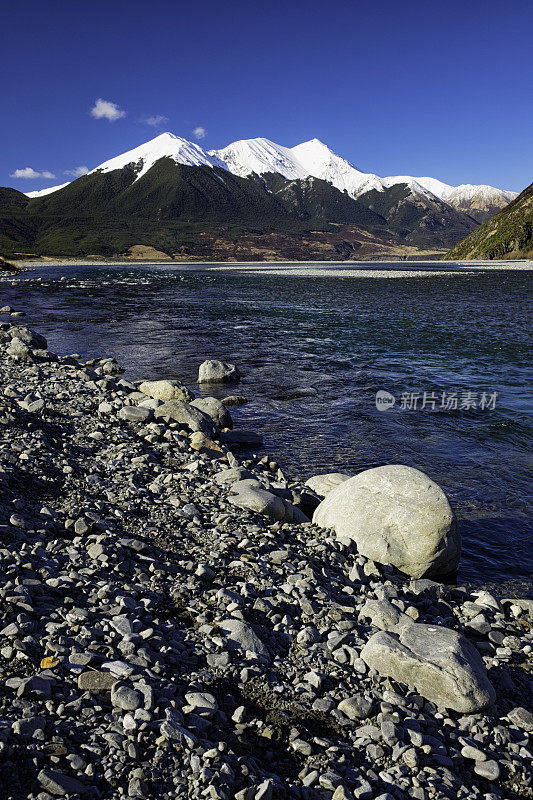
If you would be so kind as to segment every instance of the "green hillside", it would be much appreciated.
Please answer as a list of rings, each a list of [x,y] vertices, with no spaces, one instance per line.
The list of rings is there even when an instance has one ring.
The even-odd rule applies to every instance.
[[[510,259],[533,258],[533,184],[531,184],[513,201],[507,206],[496,214],[448,252],[444,258],[450,260],[493,259]]]
[[[360,196],[359,201],[384,218],[388,228],[400,237],[405,243],[424,247],[449,247],[478,227],[478,222],[466,213],[458,211],[436,198],[432,199],[421,195],[413,195],[406,184],[395,184],[385,191],[372,190]]]
[[[325,181],[314,178],[289,180],[278,174],[240,177],[220,168],[180,165],[170,158],[162,158],[137,180],[135,164],[110,172],[98,172],[80,177],[62,189],[45,196],[31,199],[13,189],[0,189],[0,251],[17,256],[28,253],[52,256],[117,256],[139,244],[165,253],[209,258],[211,252],[235,252],[234,243],[244,236],[275,237],[275,245],[254,253],[255,244],[249,252],[265,258],[286,257],[297,252],[301,258],[355,257],[355,250],[371,241],[376,245],[376,254],[398,247],[401,256],[414,250],[433,251],[448,248],[476,227],[477,221],[441,202],[412,196],[405,185],[395,186],[383,192],[371,192],[356,200]],[[322,232],[328,236],[317,239],[314,244],[309,237]]]

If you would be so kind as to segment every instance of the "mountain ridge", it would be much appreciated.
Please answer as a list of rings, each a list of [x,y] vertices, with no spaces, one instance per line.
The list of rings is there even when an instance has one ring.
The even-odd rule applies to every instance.
[[[450,260],[501,259],[533,259],[533,183],[527,187],[507,206],[492,217],[449,251],[445,258]]]
[[[11,254],[30,251],[51,256],[119,255],[133,248],[150,248],[173,257],[280,259],[326,260],[404,257],[430,253],[437,256],[472,232],[479,224],[473,212],[458,210],[408,175],[386,180],[358,170],[317,139],[288,149],[264,139],[241,141],[219,151],[210,151],[167,132],[127,152],[114,157],[66,185],[26,195],[10,188],[0,189],[0,249]],[[429,178],[435,191],[446,191],[447,184]]]
[[[247,177],[252,174],[278,173],[289,179],[301,179],[312,176],[326,181],[355,199],[372,190],[382,191],[398,184],[406,184],[413,195],[434,197],[447,203],[457,210],[482,216],[497,211],[517,196],[515,192],[486,185],[461,184],[455,187],[434,178],[401,175],[382,178],[373,173],[365,173],[337,154],[317,138],[288,149],[265,138],[238,140],[221,149],[205,151],[199,145],[169,132],[165,132],[135,148],[105,161],[87,174],[92,174],[98,171],[106,172],[122,168],[132,163],[140,165],[137,175],[138,179],[162,157],[170,157],[178,163],[190,166],[216,166],[241,177]],[[69,183],[26,193],[29,198],[42,197],[64,188]]]

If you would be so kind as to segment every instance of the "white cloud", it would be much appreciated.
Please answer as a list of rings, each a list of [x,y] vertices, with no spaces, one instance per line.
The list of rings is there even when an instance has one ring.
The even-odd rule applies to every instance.
[[[141,121],[146,124],[153,127],[159,127],[163,125],[169,121],[169,118],[163,115],[157,115],[149,116],[142,119]]]
[[[193,135],[196,139],[200,140],[205,138],[207,134],[207,130],[205,128],[201,126],[197,126],[193,131]]]
[[[81,177],[89,172],[88,166],[79,166],[69,170],[65,170],[64,175],[71,176],[75,178]]]
[[[50,179],[54,179],[56,176],[49,171],[45,170],[41,171],[37,171],[30,167],[16,169],[12,174],[11,172],[10,177],[14,178],[33,179],[39,178]]]
[[[95,119],[106,119],[112,122],[124,117],[127,114],[115,103],[99,98],[96,101],[90,113]]]

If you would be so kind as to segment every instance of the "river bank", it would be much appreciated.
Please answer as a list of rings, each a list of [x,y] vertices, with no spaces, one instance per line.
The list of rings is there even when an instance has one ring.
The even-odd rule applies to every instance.
[[[424,580],[416,580],[358,553],[355,545],[298,517],[287,505],[309,511],[309,489],[288,477],[272,457],[239,450],[239,440],[258,447],[259,438],[220,430],[196,411],[179,420],[161,413],[161,405],[127,379],[114,359],[52,355],[44,338],[3,316],[0,474],[2,483],[2,570],[0,638],[2,779],[7,799],[66,797],[218,798],[222,800],[307,800],[471,798],[514,800],[533,796],[527,735],[533,721],[526,709],[531,699],[531,602]],[[376,636],[402,641],[414,637],[460,636],[461,667],[422,647],[408,682],[372,662],[368,644]],[[252,478],[282,503],[284,518],[277,521],[234,504],[232,482]]]
[[[321,263],[295,261],[217,262],[199,261],[185,262],[166,260],[145,262],[141,260],[99,259],[59,259],[48,258],[41,260],[26,260],[19,262],[22,269],[30,269],[42,266],[88,266],[101,267],[154,266],[154,264],[174,270],[192,271],[203,270],[209,271],[247,274],[284,275],[288,277],[424,277],[431,275],[455,275],[489,271],[533,271],[533,261],[478,261],[444,262],[440,260],[424,260],[419,263],[413,262],[386,262],[387,268],[380,268],[380,261],[350,261],[328,262],[327,266]]]

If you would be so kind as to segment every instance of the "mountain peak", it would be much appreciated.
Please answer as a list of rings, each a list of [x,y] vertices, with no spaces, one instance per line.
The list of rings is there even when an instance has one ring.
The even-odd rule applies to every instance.
[[[238,140],[219,150],[204,151],[200,145],[178,136],[166,130],[147,142],[105,162],[91,172],[109,172],[135,164],[137,179],[144,175],[160,158],[170,158],[176,163],[191,166],[203,166],[223,168],[241,177],[246,177],[252,174],[278,173],[290,180],[304,179],[311,176],[328,182],[341,191],[356,199],[370,190],[384,191],[397,184],[407,184],[412,194],[441,200],[456,209],[468,212],[481,211],[485,216],[501,208],[516,197],[516,193],[482,185],[463,184],[459,186],[452,186],[434,178],[426,177],[419,178],[403,175],[382,178],[375,174],[362,172],[347,160],[338,155],[317,137],[290,148],[282,146],[263,137]],[[27,193],[29,197],[43,196],[63,188],[65,184],[36,192]]]
[[[254,173],[261,175],[267,173],[278,173],[289,179],[305,178],[309,173],[298,160],[292,150],[277,144],[265,138],[256,138],[237,141],[220,150],[210,151],[210,155],[214,156],[223,161],[231,172],[244,177]]]

